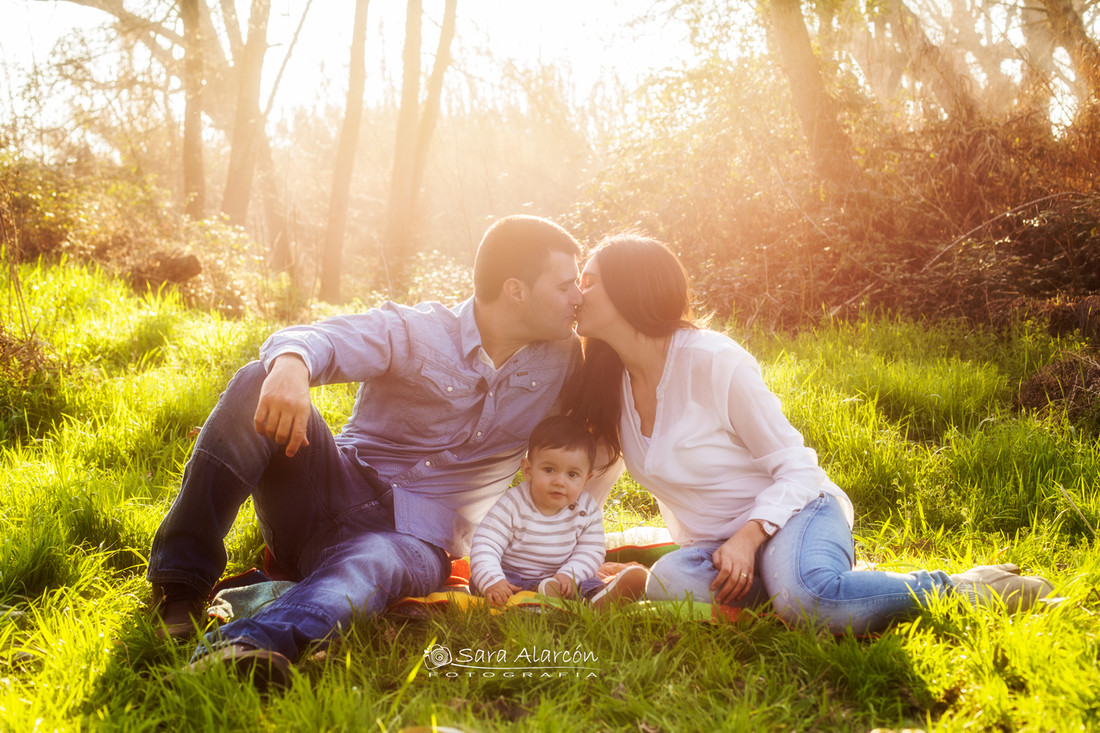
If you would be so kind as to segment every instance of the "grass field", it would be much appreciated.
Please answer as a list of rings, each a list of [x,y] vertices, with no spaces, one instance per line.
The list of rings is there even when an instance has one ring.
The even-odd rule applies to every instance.
[[[275,325],[190,311],[170,296],[138,296],[95,271],[69,266],[28,266],[2,274],[0,390],[0,730],[396,730],[436,724],[469,730],[640,731],[940,729],[944,730],[1088,730],[1100,727],[1099,596],[1100,448],[1095,433],[1069,422],[1058,408],[1029,414],[1012,407],[1022,380],[1060,354],[1084,349],[1072,339],[1056,339],[1025,323],[998,335],[955,324],[929,325],[879,318],[785,336],[729,331],[760,357],[767,378],[833,478],[856,502],[858,557],[889,569],[941,568],[953,573],[979,563],[1012,562],[1054,580],[1062,605],[1016,616],[946,600],[875,638],[838,637],[786,627],[766,615],[721,624],[698,620],[690,606],[506,613],[448,611],[421,620],[375,619],[359,622],[322,657],[301,662],[289,692],[265,697],[221,672],[164,679],[186,661],[191,649],[159,642],[148,619],[149,588],[142,575],[152,534],[174,495],[195,434],[232,372],[249,359]],[[568,652],[569,664],[552,674],[444,673],[425,667],[423,653],[432,643],[499,660]],[[652,501],[626,478],[607,507],[607,529],[659,523]],[[247,506],[229,536],[230,573],[255,565],[262,544]],[[340,386],[315,390],[315,400],[334,427],[351,408],[352,389]]]

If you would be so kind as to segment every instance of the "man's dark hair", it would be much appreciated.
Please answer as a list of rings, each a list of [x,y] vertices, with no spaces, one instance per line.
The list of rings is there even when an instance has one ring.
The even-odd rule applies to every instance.
[[[532,432],[529,439],[528,460],[540,449],[557,449],[572,450],[579,449],[586,452],[590,470],[595,464],[597,449],[595,438],[579,419],[565,415],[547,417],[539,423]]]
[[[525,215],[513,215],[498,220],[485,232],[477,251],[474,267],[474,296],[483,303],[493,303],[501,294],[504,282],[510,278],[517,278],[529,285],[533,285],[551,252],[562,252],[577,258],[582,252],[578,241],[562,227],[546,219]]]

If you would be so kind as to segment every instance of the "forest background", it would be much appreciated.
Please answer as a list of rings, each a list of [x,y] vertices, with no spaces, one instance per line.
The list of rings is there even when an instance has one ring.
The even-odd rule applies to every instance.
[[[637,676],[603,692],[474,685],[461,689],[474,721],[521,719],[555,730],[573,714],[580,728],[688,728],[698,700],[664,684],[676,674],[712,691],[737,667],[729,698],[711,699],[714,720],[763,714],[778,727],[843,728],[877,721],[1020,729],[1047,719],[1086,729],[1098,720],[1095,634],[1100,408],[1100,195],[1100,4],[1093,0],[667,0],[613,4],[625,15],[609,36],[630,40],[630,54],[515,57],[514,45],[580,22],[539,6],[506,31],[489,32],[488,2],[326,3],[44,0],[30,4],[88,17],[28,66],[4,56],[0,145],[0,217],[5,295],[0,322],[0,612],[0,728],[38,721],[57,728],[104,719],[113,727],[151,727],[183,717],[241,724],[257,714],[279,729],[297,714],[290,704],[259,713],[251,700],[221,709],[223,689],[170,692],[152,680],[182,661],[153,642],[135,610],[143,606],[142,554],[176,486],[190,444],[220,385],[274,327],[393,300],[454,302],[470,293],[470,268],[479,236],[494,218],[521,211],[551,217],[591,246],[607,233],[640,228],[671,243],[693,275],[702,307],[736,337],[749,337],[799,427],[861,508],[861,549],[878,561],[957,563],[1003,555],[1062,578],[1073,610],[1032,623],[938,615],[868,646],[780,632],[768,624],[711,631],[634,619],[608,629],[589,617],[551,623],[559,639],[603,639]],[[319,670],[311,708],[320,717],[422,722],[442,709],[437,694],[413,694],[403,678],[437,627],[410,632],[386,624],[358,629],[348,648],[371,650],[374,670]],[[338,65],[307,66],[303,40],[320,18],[351,28]],[[626,486],[617,521],[659,521],[644,493]],[[231,536],[231,567],[247,567],[260,542],[246,520]],[[336,425],[352,395],[330,390],[316,399]],[[1050,634],[1065,640],[1056,675],[1028,655],[1051,651]],[[509,632],[536,639],[548,629],[513,618]],[[89,639],[98,623],[124,650]],[[461,633],[501,638],[472,618]],[[655,653],[643,663],[630,650],[640,637]],[[648,702],[629,701],[620,688],[649,690]],[[717,649],[708,634],[737,641]]]
[[[533,13],[509,28],[507,43],[478,34],[478,13],[493,13],[492,4],[471,4],[463,26],[455,2],[408,3],[406,14],[372,26],[366,0],[318,15],[312,4],[149,2],[69,0],[52,6],[102,10],[103,25],[79,25],[31,68],[7,68],[2,145],[8,256],[18,261],[44,256],[101,262],[151,285],[172,278],[202,302],[229,312],[269,306],[272,281],[288,315],[316,299],[336,302],[377,293],[398,297],[423,276],[436,276],[436,297],[458,296],[480,234],[494,217],[526,211],[557,219],[589,242],[623,228],[641,228],[672,243],[696,278],[702,299],[718,313],[775,326],[881,309],[997,322],[1024,301],[1081,298],[1097,288],[1095,175],[1100,155],[1096,106],[1100,79],[1096,2],[967,0],[771,2],[671,1],[616,7],[627,23],[607,36],[632,39],[619,67],[616,52],[537,60],[494,56],[552,21]],[[296,40],[310,22],[350,23],[354,46],[341,56],[342,67],[295,69]],[[281,13],[281,37],[269,37],[273,9]],[[365,67],[369,50],[381,68]],[[230,237],[211,234],[227,224]]]

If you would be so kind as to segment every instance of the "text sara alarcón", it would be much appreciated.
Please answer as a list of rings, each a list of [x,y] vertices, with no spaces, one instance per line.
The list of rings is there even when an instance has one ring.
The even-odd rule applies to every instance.
[[[579,648],[562,650],[540,649],[534,646],[527,648],[523,648],[509,659],[508,650],[473,650],[466,648],[458,650],[453,664],[502,664],[522,662],[529,665],[540,664],[586,664],[598,661],[598,656],[593,652],[583,650]]]
[[[578,648],[559,650],[545,649],[532,646],[522,648],[511,655],[507,649],[491,650],[461,648],[443,666],[450,666],[450,669],[429,669],[429,676],[492,676],[525,678],[562,677],[598,677],[594,663],[598,662],[598,656],[593,652]],[[460,670],[453,667],[465,668]]]

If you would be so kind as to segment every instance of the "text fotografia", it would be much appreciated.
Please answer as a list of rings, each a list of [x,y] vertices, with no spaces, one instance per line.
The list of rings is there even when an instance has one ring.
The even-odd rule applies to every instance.
[[[435,643],[424,651],[425,664],[429,677],[494,677],[513,678],[598,677],[598,667],[592,666],[599,659],[595,653],[580,648],[557,650],[526,647],[511,654],[505,649],[489,650],[462,648],[453,655],[448,647]]]

